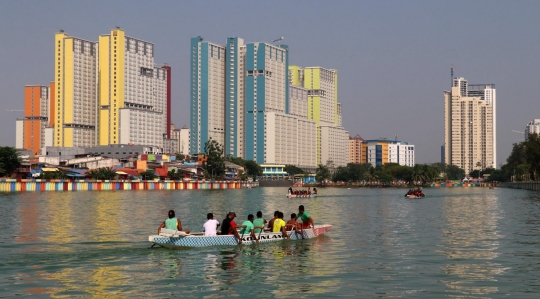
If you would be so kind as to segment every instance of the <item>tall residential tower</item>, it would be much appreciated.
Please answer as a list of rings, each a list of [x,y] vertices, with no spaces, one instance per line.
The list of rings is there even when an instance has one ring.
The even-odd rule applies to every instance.
[[[479,84],[471,85],[463,78],[454,78],[451,90],[444,92],[445,130],[445,148],[444,150],[446,163],[455,165],[465,170],[466,174],[473,170],[479,169],[496,168],[496,92],[494,84]]]

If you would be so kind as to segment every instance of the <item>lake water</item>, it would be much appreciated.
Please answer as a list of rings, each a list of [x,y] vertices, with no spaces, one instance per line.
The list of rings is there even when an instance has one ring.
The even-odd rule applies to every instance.
[[[321,298],[344,297],[369,298],[538,298],[540,290],[540,193],[522,190],[475,188],[453,188],[425,189],[427,197],[422,199],[404,199],[405,189],[353,189],[321,188],[319,197],[311,199],[285,199],[286,188],[257,188],[238,190],[220,190],[63,192],[0,194],[0,297],[28,296],[33,297],[96,297],[269,298]],[[230,246],[183,250],[149,249],[148,235],[154,234],[170,209],[175,209],[185,228],[200,232],[208,212],[213,212],[221,222],[226,211],[233,210],[238,214],[237,222],[242,222],[248,214],[261,210],[267,220],[275,209],[283,211],[288,219],[291,212],[297,212],[298,204],[303,204],[318,224],[333,224],[333,231],[316,239],[247,246]]]

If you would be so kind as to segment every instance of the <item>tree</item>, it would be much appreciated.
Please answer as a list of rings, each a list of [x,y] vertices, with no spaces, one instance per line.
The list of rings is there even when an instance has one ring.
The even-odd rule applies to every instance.
[[[450,164],[449,166],[447,163],[446,168],[446,176],[448,180],[462,180],[465,176],[465,171],[457,166],[453,165]]]
[[[290,176],[293,176],[297,174],[304,174],[305,172],[300,168],[296,166],[292,165],[286,165],[284,169],[285,172],[289,173]]]
[[[263,176],[262,167],[254,161],[250,160],[247,160],[245,163],[245,168],[248,176],[250,176],[255,180],[257,176]]]
[[[475,178],[479,178],[480,176],[480,170],[476,169],[478,170],[472,170],[469,174],[470,177]]]
[[[205,175],[207,178],[212,177],[212,178],[217,177],[222,177],[225,173],[225,166],[223,152],[223,148],[217,141],[210,139],[205,144],[204,150],[206,158],[205,162],[203,164],[203,168],[205,172]]]
[[[328,167],[324,165],[320,164],[319,164],[317,169],[316,172],[316,176],[315,178],[317,182],[323,182],[323,183],[327,180],[331,178],[331,175]]]
[[[180,153],[176,153],[175,156],[176,156],[176,160],[182,161],[183,160],[186,158],[185,155],[184,155]]]
[[[182,173],[178,172],[177,169],[173,169],[169,171],[168,172],[168,177],[172,180],[180,180],[184,177]]]
[[[139,173],[140,176],[145,180],[153,180],[157,177],[154,170],[149,169],[144,172]]]
[[[86,176],[93,179],[98,180],[110,180],[114,179],[117,175],[111,168],[105,167],[104,168],[100,168],[91,170],[87,172]]]
[[[0,147],[0,177],[9,176],[20,166],[21,162],[20,156],[18,151],[13,147],[3,146],[5,147]]]
[[[332,177],[332,181],[335,182],[341,181],[344,182],[348,182],[350,177],[349,170],[349,168],[347,167],[340,166],[336,171]]]

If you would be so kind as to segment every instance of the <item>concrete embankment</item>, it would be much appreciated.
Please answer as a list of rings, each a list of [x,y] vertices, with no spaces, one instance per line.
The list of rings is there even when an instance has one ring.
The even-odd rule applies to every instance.
[[[502,187],[518,189],[524,189],[528,190],[539,191],[540,189],[540,181],[528,181],[526,182],[511,182],[501,183],[500,186]]]
[[[210,189],[234,189],[258,187],[258,182],[236,181],[179,181],[151,181],[129,180],[38,180],[40,179],[28,180],[0,179],[0,192],[53,191],[100,191],[123,190],[188,190],[201,189],[205,190]]]

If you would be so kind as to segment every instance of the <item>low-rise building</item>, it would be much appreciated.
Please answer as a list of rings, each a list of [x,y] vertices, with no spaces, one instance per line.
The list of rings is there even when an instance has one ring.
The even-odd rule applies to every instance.
[[[362,163],[371,163],[374,167],[381,166],[387,163],[398,163],[399,165],[412,166],[415,164],[414,153],[415,147],[407,142],[392,140],[380,139],[382,140],[365,140],[362,144]]]

